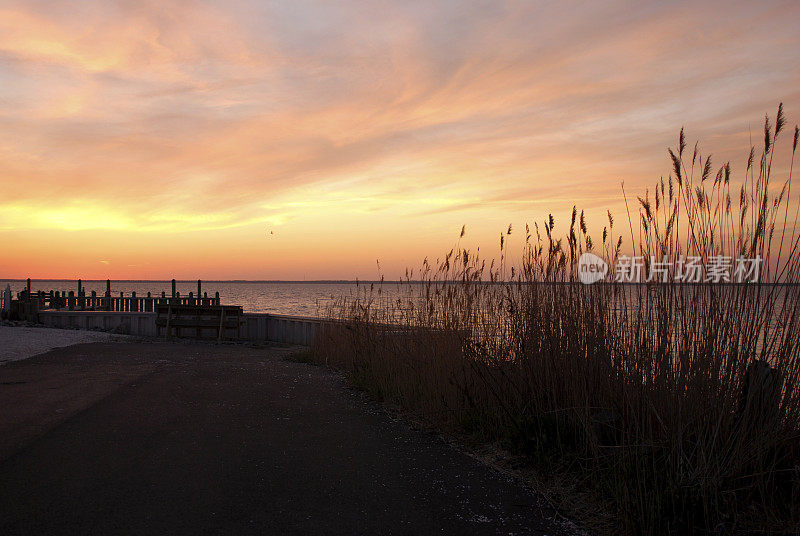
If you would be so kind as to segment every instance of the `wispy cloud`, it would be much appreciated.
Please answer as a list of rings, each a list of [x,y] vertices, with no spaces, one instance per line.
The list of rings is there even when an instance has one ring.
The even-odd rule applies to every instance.
[[[791,118],[800,112],[797,21],[800,8],[795,2],[705,2],[647,3],[495,2],[363,3],[210,1],[61,3],[39,0],[3,3],[0,18],[0,231],[102,231],[108,240],[125,231],[150,234],[219,231],[217,247],[234,247],[264,225],[283,225],[310,249],[319,234],[346,252],[370,242],[379,256],[380,241],[362,228],[415,236],[467,222],[488,236],[497,219],[538,219],[578,204],[603,214],[616,203],[619,180],[639,189],[667,170],[664,151],[682,124],[721,159],[746,156],[747,128],[784,99]],[[285,276],[290,263],[263,274],[262,258],[256,254],[246,274]],[[398,238],[411,255],[424,256],[418,240]],[[349,265],[353,276],[361,269],[357,259]]]

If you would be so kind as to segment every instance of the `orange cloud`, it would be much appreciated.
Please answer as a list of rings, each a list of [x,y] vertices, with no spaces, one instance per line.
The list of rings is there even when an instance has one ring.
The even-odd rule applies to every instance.
[[[187,277],[293,278],[298,268],[311,277],[371,277],[375,258],[396,277],[405,265],[448,248],[461,223],[469,224],[472,239],[493,245],[499,229],[556,214],[566,217],[574,204],[587,208],[590,223],[603,217],[606,208],[620,210],[619,182],[638,193],[669,168],[664,154],[683,124],[720,161],[745,158],[749,145],[747,128],[784,99],[790,117],[796,120],[800,98],[796,5],[704,2],[680,5],[607,3],[578,6],[514,2],[327,4],[191,1],[172,3],[87,2],[68,7],[47,1],[5,3],[0,14],[0,189],[0,239],[18,253],[3,269],[12,277],[37,269],[46,277],[100,268],[141,277],[167,277],[182,269]],[[67,247],[80,247],[90,264],[66,254]],[[280,229],[280,239],[266,242],[266,229]],[[174,256],[175,243],[191,244]]]

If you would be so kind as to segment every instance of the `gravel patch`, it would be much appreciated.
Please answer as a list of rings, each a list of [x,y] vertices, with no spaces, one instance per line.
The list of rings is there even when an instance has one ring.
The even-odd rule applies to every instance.
[[[66,347],[77,344],[95,342],[120,342],[136,340],[136,337],[92,331],[68,330],[52,328],[0,326],[0,364],[21,360],[50,351],[54,348]]]

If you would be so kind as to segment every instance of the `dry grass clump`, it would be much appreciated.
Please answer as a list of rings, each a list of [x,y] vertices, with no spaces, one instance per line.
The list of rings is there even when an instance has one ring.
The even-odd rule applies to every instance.
[[[774,127],[767,118],[760,157],[752,148],[744,175],[736,182],[727,163],[714,172],[711,159],[687,148],[682,130],[677,147],[669,152],[673,172],[638,200],[638,212],[620,234],[610,214],[599,241],[590,238],[582,211],[573,210],[569,234],[556,238],[553,216],[527,230],[522,265],[506,266],[504,236],[498,265],[457,247],[434,265],[426,260],[416,278],[412,272],[387,301],[382,286],[371,287],[360,296],[335,302],[328,314],[344,322],[329,327],[316,342],[315,358],[348,371],[354,382],[380,399],[405,408],[440,428],[469,434],[482,441],[497,441],[537,463],[577,476],[580,486],[605,499],[612,508],[616,532],[636,534],[793,531],[800,527],[800,396],[796,387],[800,372],[800,271],[799,200],[792,198],[791,171],[775,184],[771,172],[775,142],[782,138],[785,122],[781,106]],[[623,249],[644,259],[643,273],[659,267],[658,282],[629,285],[612,279],[588,286],[577,282],[578,259],[583,252],[595,252],[614,266],[625,259]],[[695,257],[707,274],[721,257],[763,258],[758,282],[744,284],[676,281],[687,265],[655,265],[663,260]],[[796,127],[792,150],[792,166],[799,136]]]

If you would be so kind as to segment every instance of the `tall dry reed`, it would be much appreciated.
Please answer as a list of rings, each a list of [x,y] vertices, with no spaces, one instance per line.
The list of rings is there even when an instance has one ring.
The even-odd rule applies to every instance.
[[[598,241],[590,238],[583,212],[573,210],[568,234],[557,238],[553,216],[527,229],[522,263],[510,267],[506,259],[506,230],[500,239],[501,254],[497,264],[458,247],[433,264],[425,260],[417,273],[410,272],[397,290],[373,285],[358,296],[335,301],[328,314],[342,322],[324,331],[315,344],[316,359],[347,371],[354,382],[382,400],[400,406],[439,427],[503,445],[536,463],[576,476],[578,487],[603,499],[612,511],[613,532],[637,534],[792,531],[800,526],[800,398],[797,387],[800,371],[800,230],[797,225],[800,200],[792,196],[791,167],[777,183],[771,175],[775,144],[785,136],[782,105],[773,126],[767,117],[760,156],[753,147],[744,173],[736,181],[727,162],[715,171],[710,157],[702,157],[698,144],[689,150],[682,130],[676,148],[668,150],[673,170],[640,198],[626,200],[628,222],[620,229],[610,213]],[[688,267],[677,260],[694,258],[706,277],[721,258],[735,265],[738,258],[762,258],[759,276],[755,283],[687,283],[679,279]],[[586,286],[577,282],[579,257],[587,251],[603,257],[612,269],[605,281]],[[615,280],[614,268],[636,256],[642,257],[642,273],[658,275],[648,284],[625,284]],[[791,150],[792,166],[799,136],[796,126]]]

